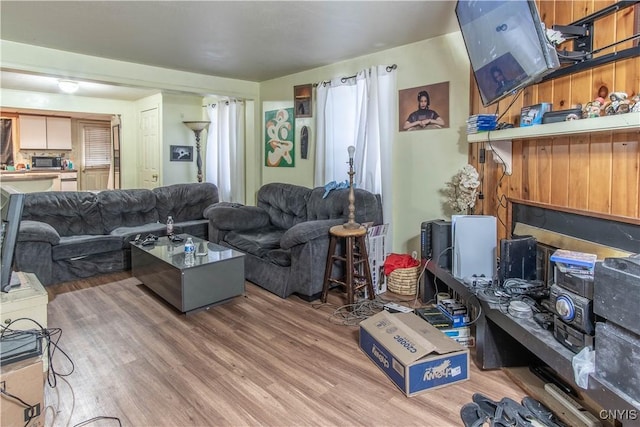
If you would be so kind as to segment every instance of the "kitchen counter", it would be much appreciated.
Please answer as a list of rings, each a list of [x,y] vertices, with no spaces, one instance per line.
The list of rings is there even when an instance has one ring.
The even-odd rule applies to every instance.
[[[21,171],[0,171],[0,184],[8,184],[20,191],[27,193],[33,192],[54,191],[61,191],[61,175],[68,172],[78,172],[74,170],[23,170]]]
[[[78,172],[78,169],[67,169],[63,170],[59,169],[30,169],[28,170],[18,170],[16,171],[0,170],[0,176],[9,176],[13,175],[18,176],[30,175],[49,174],[57,174],[65,172]]]
[[[41,180],[54,179],[59,178],[59,173],[38,173],[36,174],[2,174],[1,182],[6,182],[19,181],[30,180]]]

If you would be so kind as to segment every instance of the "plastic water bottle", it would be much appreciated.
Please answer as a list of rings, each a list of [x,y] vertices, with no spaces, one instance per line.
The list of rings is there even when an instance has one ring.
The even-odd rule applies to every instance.
[[[174,222],[172,216],[168,216],[166,224],[166,232],[167,236],[172,236],[174,232]]]
[[[195,246],[193,241],[191,237],[189,237],[186,242],[184,246],[185,265],[188,266],[193,266],[195,263]]]

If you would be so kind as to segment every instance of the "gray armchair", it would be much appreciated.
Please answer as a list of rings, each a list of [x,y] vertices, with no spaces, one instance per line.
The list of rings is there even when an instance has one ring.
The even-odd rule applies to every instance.
[[[314,189],[283,183],[273,183],[262,186],[258,193],[257,207],[222,202],[205,209],[204,217],[209,219],[209,240],[243,252],[248,255],[245,259],[245,274],[247,279],[283,298],[296,294],[308,300],[317,299],[321,292],[329,242],[329,229],[333,226],[346,222],[348,217],[348,190],[343,189],[330,191],[325,199],[325,188],[319,187]],[[367,191],[355,189],[356,221],[362,223],[371,222],[375,225],[382,223],[382,207],[379,197]]]

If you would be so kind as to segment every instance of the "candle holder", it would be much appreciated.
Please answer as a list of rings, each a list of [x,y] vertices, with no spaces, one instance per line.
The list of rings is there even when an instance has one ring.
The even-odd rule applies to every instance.
[[[197,176],[197,180],[199,183],[202,182],[202,176],[203,178],[202,169],[202,162],[200,144],[200,135],[202,130],[206,129],[210,122],[211,121],[184,121],[183,123],[190,129],[194,132],[196,140],[196,154]]]
[[[348,146],[349,160],[349,194],[348,198],[349,202],[348,211],[348,222],[342,226],[346,229],[357,229],[361,227],[360,224],[355,222],[355,197],[353,185],[353,177],[355,173],[353,166],[353,158],[355,150],[355,146]]]

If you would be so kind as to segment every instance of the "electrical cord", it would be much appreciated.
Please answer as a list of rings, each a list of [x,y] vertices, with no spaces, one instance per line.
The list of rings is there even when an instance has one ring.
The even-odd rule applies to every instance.
[[[79,423],[74,425],[73,427],[80,427],[99,420],[116,420],[119,426],[121,427],[123,425],[122,424],[120,419],[116,417],[106,416],[97,416]]]
[[[19,318],[12,320],[8,325],[0,325],[0,339],[14,334],[31,334],[36,335],[36,337],[45,341],[45,346],[49,363],[47,374],[47,380],[50,387],[55,388],[57,382],[57,378],[71,375],[75,371],[75,366],[73,362],[66,352],[59,347],[58,343],[62,335],[62,330],[59,328],[45,328],[40,323],[33,319],[29,318]],[[64,373],[57,372],[54,365],[54,355],[59,350],[71,365],[70,372]],[[11,325],[19,321],[26,321],[34,323],[38,329],[28,330],[17,330],[11,329]]]
[[[0,394],[7,396],[9,398],[17,401],[27,409],[29,409],[27,418],[24,425],[26,427],[31,421],[35,416],[33,409],[33,405],[29,404],[19,397],[6,391],[6,389],[4,388],[0,388]]]

